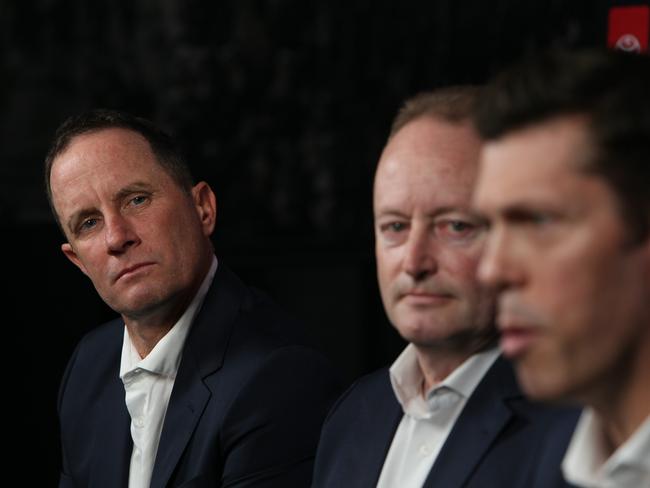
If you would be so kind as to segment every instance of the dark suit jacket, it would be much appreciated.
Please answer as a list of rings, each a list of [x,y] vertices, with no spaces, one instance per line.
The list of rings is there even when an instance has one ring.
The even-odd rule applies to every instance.
[[[310,484],[316,446],[323,418],[340,392],[338,378],[325,358],[314,350],[296,343],[296,334],[289,327],[291,323],[267,298],[246,287],[220,263],[211,287],[188,335],[167,411],[152,476],[151,487],[298,487]],[[129,417],[125,402],[125,392],[119,374],[124,325],[121,320],[114,320],[91,332],[82,339],[70,361],[63,378],[58,402],[63,459],[60,487],[126,487],[132,448]]]
[[[567,486],[561,478],[560,465],[578,415],[578,410],[546,407],[530,403],[522,396],[509,363],[500,356],[481,381],[463,409],[429,473],[424,486],[442,488],[542,488]],[[323,428],[317,454],[313,486],[317,488],[332,487],[374,487],[377,483],[389,448],[403,413],[391,387],[388,370],[385,368],[363,378],[351,387],[333,407]]]

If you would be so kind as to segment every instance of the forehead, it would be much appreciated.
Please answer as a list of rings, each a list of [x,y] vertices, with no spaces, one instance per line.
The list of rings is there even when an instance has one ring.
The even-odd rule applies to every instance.
[[[164,172],[162,168],[157,162],[156,158],[147,140],[138,133],[123,128],[109,128],[78,135],[72,138],[67,147],[54,159],[51,171],[51,183],[54,194],[59,182],[82,175],[90,177],[94,175],[98,177],[106,173],[116,176],[120,175],[153,172]]]
[[[578,116],[565,116],[516,131],[494,141],[487,142],[483,147],[480,158],[480,168],[475,197],[475,201],[479,207],[504,205],[513,201],[528,200],[546,196],[551,197],[566,191],[570,193],[576,182],[594,178],[584,170],[594,152],[589,136],[585,118]]]
[[[54,205],[60,218],[64,218],[81,208],[90,208],[106,197],[111,198],[129,185],[138,184],[145,184],[152,187],[173,186],[173,180],[158,163],[146,139],[137,133],[124,129],[111,128],[92,132],[74,137],[64,151],[55,158],[51,169],[50,180]]]
[[[374,206],[426,202],[431,205],[464,205],[468,202],[476,175],[480,141],[470,123],[451,123],[430,117],[422,117],[407,124],[390,139],[382,154],[376,171],[374,190]]]
[[[140,134],[131,130],[122,128],[105,128],[73,136],[63,151],[55,158],[53,166],[62,161],[76,160],[80,162],[91,162],[100,163],[107,160],[122,158],[126,155],[128,161],[135,159],[147,160],[155,158],[147,140]]]

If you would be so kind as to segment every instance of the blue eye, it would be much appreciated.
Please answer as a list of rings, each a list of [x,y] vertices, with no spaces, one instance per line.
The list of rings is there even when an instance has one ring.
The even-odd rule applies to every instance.
[[[465,222],[459,221],[450,221],[448,225],[453,232],[461,233],[473,228],[473,226],[472,225]]]
[[[79,223],[74,229],[74,234],[78,236],[84,235],[92,231],[99,225],[99,218],[86,218]]]
[[[131,201],[132,203],[136,205],[140,205],[146,201],[146,197],[144,196],[135,196]]]
[[[88,219],[82,222],[80,226],[80,230],[85,230],[89,229],[93,227],[97,224],[97,219],[91,218],[93,219]]]
[[[445,219],[435,222],[435,233],[439,238],[451,241],[463,241],[473,239],[478,234],[479,226],[474,223],[461,220]]]
[[[382,234],[393,234],[400,233],[407,229],[407,224],[403,222],[396,221],[393,221],[380,224],[378,228]]]
[[[386,221],[377,225],[377,236],[381,238],[381,241],[390,246],[398,245],[408,238],[409,232],[409,221]]]

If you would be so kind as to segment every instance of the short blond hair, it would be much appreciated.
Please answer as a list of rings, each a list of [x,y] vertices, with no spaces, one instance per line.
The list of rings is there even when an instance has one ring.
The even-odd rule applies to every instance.
[[[457,123],[472,119],[477,100],[482,90],[482,86],[474,85],[454,85],[418,94],[404,102],[393,121],[388,138],[389,140],[402,128],[410,122],[424,116],[439,118],[452,123]]]

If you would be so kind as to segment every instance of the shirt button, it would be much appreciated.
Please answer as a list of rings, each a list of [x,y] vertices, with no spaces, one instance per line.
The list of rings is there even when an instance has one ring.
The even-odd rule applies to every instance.
[[[426,456],[430,454],[431,451],[428,445],[424,444],[422,446],[421,444],[419,451],[422,456]]]
[[[144,421],[142,417],[138,417],[134,419],[134,423],[136,427],[140,428],[144,426]]]

